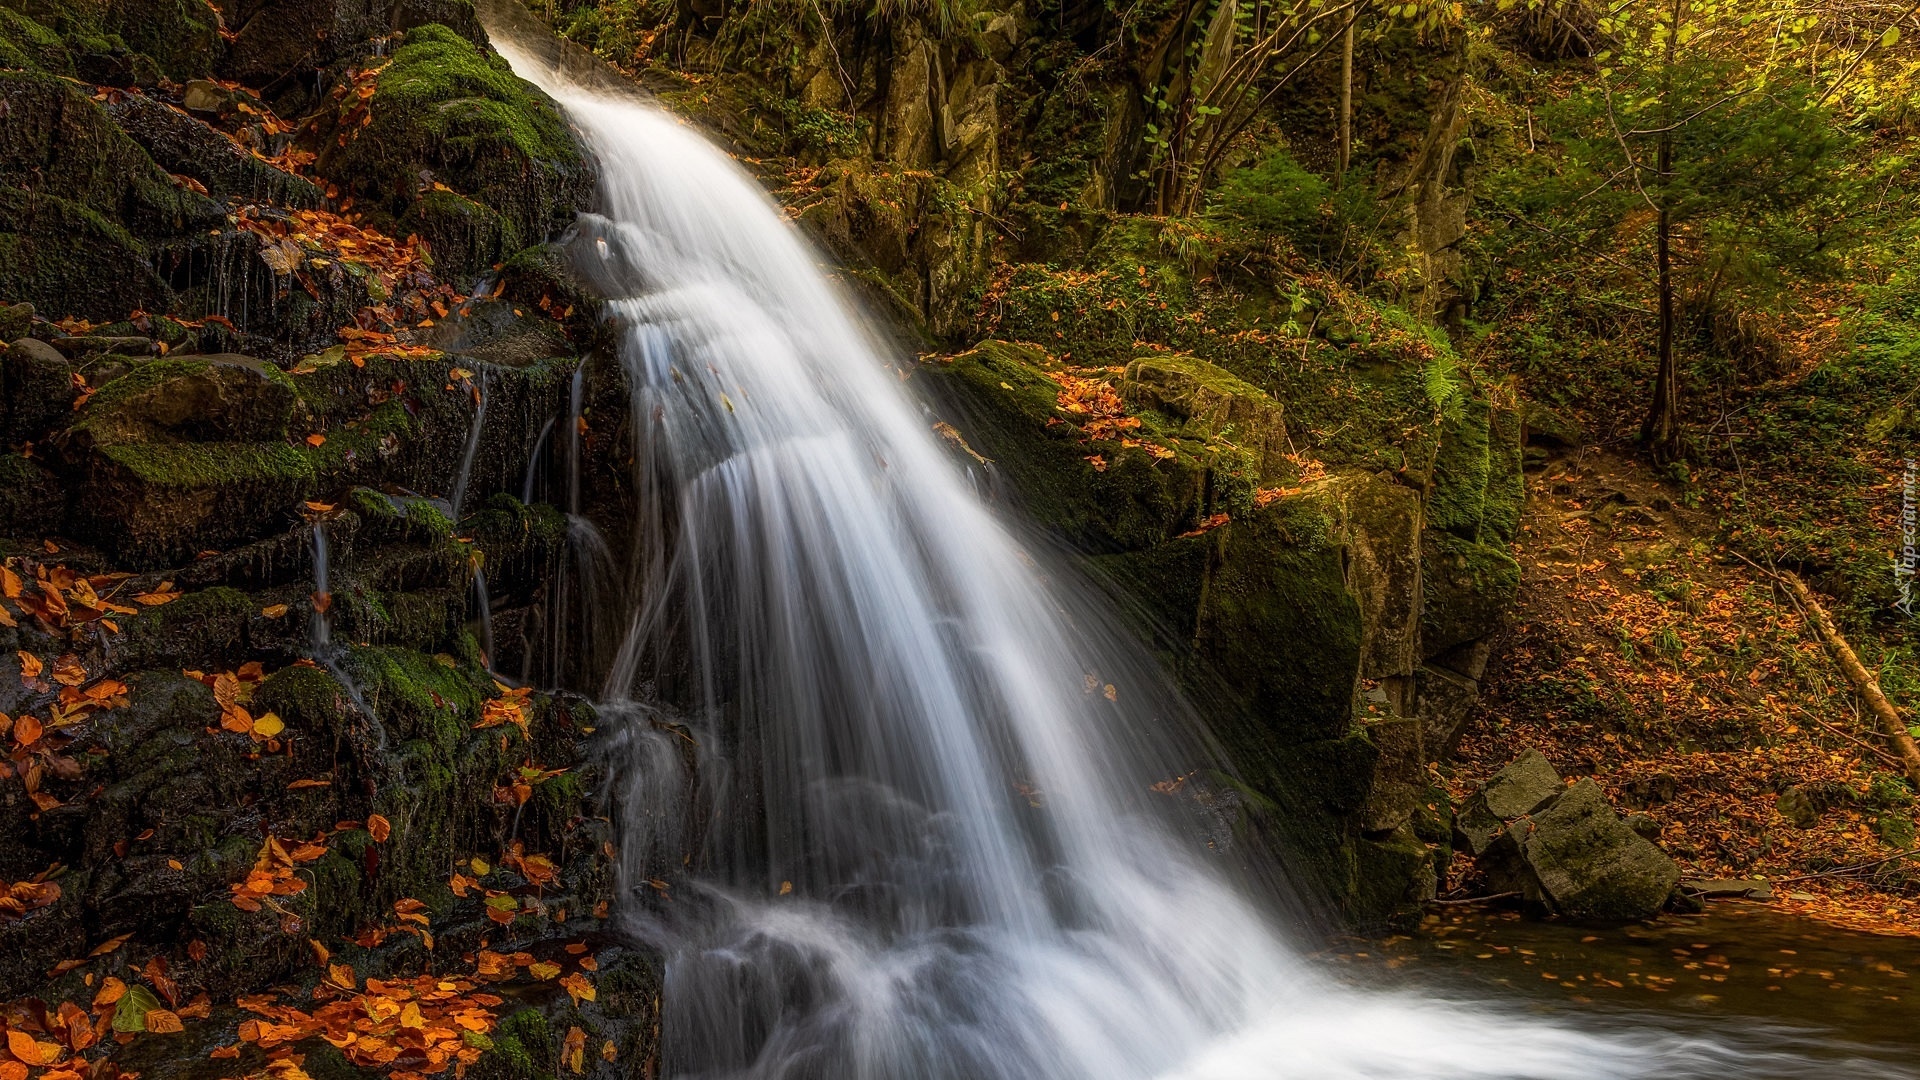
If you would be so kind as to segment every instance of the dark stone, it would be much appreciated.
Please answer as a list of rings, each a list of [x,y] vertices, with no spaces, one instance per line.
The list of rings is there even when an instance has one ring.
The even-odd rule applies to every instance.
[[[1658,842],[1662,830],[1657,821],[1649,815],[1642,813],[1635,813],[1625,816],[1625,822],[1635,833],[1652,842]]]
[[[9,344],[31,333],[34,309],[31,303],[0,304],[0,344]]]
[[[1545,756],[1538,749],[1529,751],[1498,772],[1462,804],[1455,818],[1455,845],[1477,857],[1486,852],[1514,821],[1539,810],[1553,801],[1564,790],[1560,776]]]
[[[1506,550],[1464,539],[1441,530],[1427,529],[1422,538],[1422,578],[1424,601],[1422,610],[1423,652],[1431,657],[1489,635],[1506,624],[1517,602],[1521,573],[1517,563]]]
[[[1529,400],[1522,406],[1526,445],[1563,449],[1576,448],[1584,444],[1584,433],[1579,424],[1536,401]]]
[[[1443,761],[1451,756],[1463,732],[1472,707],[1479,699],[1478,684],[1472,679],[1449,670],[1429,665],[1418,668],[1413,676],[1414,696],[1412,712],[1419,723],[1422,759],[1426,762]]]
[[[1481,862],[1495,888],[1511,890],[1562,915],[1579,919],[1622,921],[1650,917],[1660,911],[1680,878],[1679,868],[1661,850],[1628,828],[1606,801],[1597,783],[1585,778],[1568,789],[1545,808],[1516,823],[1490,846]]]
[[[73,401],[76,395],[70,362],[50,345],[35,338],[23,337],[8,345],[0,355],[0,445],[10,446],[41,438],[71,418]]]
[[[1776,808],[1783,818],[1797,828],[1808,829],[1815,827],[1826,813],[1836,805],[1837,800],[1827,786],[1819,783],[1792,786],[1777,796]]]
[[[323,204],[323,195],[311,182],[273,168],[208,124],[142,94],[130,94],[106,106],[110,116],[165,169],[201,182],[213,197],[297,209],[317,208]],[[230,100],[233,94],[209,83],[190,84],[186,97],[189,109],[199,104],[199,111],[218,111],[220,103]],[[217,99],[205,91],[195,92],[204,86],[223,95]]]
[[[71,359],[84,359],[108,353],[115,353],[131,356],[146,356],[155,352],[155,344],[151,339],[144,337],[116,337],[85,335],[52,338],[48,343],[56,350]]]

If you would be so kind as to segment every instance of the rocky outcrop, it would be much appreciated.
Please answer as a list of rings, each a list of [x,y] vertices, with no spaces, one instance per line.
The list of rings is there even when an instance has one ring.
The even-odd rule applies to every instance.
[[[0,13],[0,614],[0,881],[30,883],[37,907],[0,913],[0,1000],[92,1001],[107,974],[163,996],[187,1017],[187,1036],[100,1043],[75,1068],[161,1078],[209,1075],[205,1052],[235,1039],[238,998],[283,983],[309,998],[330,957],[363,979],[473,970],[482,945],[526,958],[493,977],[523,981],[533,955],[592,979],[598,996],[502,997],[486,1030],[459,1044],[477,1080],[550,1075],[574,1028],[594,1039],[584,1072],[639,1068],[654,1048],[655,958],[597,938],[611,898],[608,825],[586,798],[597,778],[584,750],[594,711],[570,693],[509,692],[503,683],[542,664],[568,613],[549,609],[569,530],[564,514],[515,494],[564,492],[566,467],[538,435],[565,422],[571,380],[604,394],[618,376],[593,353],[595,309],[543,240],[590,201],[592,175],[550,100],[506,72],[464,0],[241,1],[216,9],[198,0],[5,0]],[[312,1075],[358,1076],[350,1056],[314,1037],[299,1048]],[[506,267],[484,298],[465,295],[496,262]],[[250,1047],[235,1074],[265,1061]],[[249,902],[250,881],[277,889]]]
[[[1135,597],[1170,660],[1227,744],[1241,778],[1281,810],[1271,823],[1353,920],[1374,923],[1407,914],[1432,893],[1449,837],[1428,806],[1444,802],[1426,768],[1446,755],[1475,699],[1490,634],[1501,626],[1514,600],[1518,569],[1502,549],[1518,510],[1519,432],[1483,397],[1441,425],[1428,486],[1349,467],[1303,476],[1315,463],[1289,450],[1283,401],[1218,364],[1180,353],[1143,356],[1122,367],[1078,368],[1035,347],[988,340],[971,351],[922,364],[921,374],[948,404],[964,466],[989,472],[1000,495],[1091,555],[1092,568]],[[1453,531],[1434,523],[1438,503]]]
[[[1529,903],[1571,918],[1604,921],[1624,921],[1649,917],[1663,910],[1680,879],[1679,867],[1656,846],[1633,830],[1607,801],[1598,784],[1589,778],[1567,786],[1544,756],[1535,749],[1496,774],[1458,810],[1455,827],[1457,843],[1475,857],[1493,889],[1517,894]]]

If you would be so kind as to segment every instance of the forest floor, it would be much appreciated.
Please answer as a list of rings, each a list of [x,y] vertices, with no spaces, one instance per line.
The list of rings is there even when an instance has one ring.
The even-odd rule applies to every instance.
[[[1559,456],[1528,474],[1529,503],[1516,555],[1524,571],[1520,609],[1499,643],[1455,761],[1442,771],[1460,796],[1530,747],[1538,747],[1566,775],[1592,775],[1618,805],[1653,817],[1662,843],[1690,878],[1769,878],[1777,906],[1856,929],[1920,935],[1920,859],[1900,858],[1914,849],[1914,802],[1850,687],[1784,589],[1715,541],[1720,521],[1697,497],[1630,457],[1592,448]]]

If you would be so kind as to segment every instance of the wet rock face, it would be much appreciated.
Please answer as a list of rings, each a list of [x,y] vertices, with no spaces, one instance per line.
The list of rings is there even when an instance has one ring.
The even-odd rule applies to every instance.
[[[1664,909],[1681,876],[1677,865],[1616,812],[1590,777],[1567,787],[1545,757],[1534,749],[1498,773],[1460,808],[1455,821],[1456,841],[1477,858],[1494,889],[1515,892],[1529,902],[1570,918],[1620,922],[1649,917]]]
[[[1223,740],[1242,779],[1284,808],[1285,822],[1271,824],[1356,922],[1375,924],[1411,912],[1432,892],[1449,831],[1424,808],[1444,804],[1425,767],[1448,754],[1477,695],[1490,635],[1503,626],[1515,599],[1519,570],[1503,547],[1518,508],[1519,432],[1513,413],[1482,401],[1448,422],[1428,492],[1357,468],[1303,481],[1288,442],[1281,400],[1211,361],[1177,353],[1135,358],[1111,384],[1122,413],[1101,413],[1117,434],[1093,438],[1081,404],[1088,375],[1034,347],[989,340],[961,355],[921,365],[921,374],[950,409],[958,462],[1041,524],[1091,554],[1094,568],[1139,599],[1170,661]],[[1470,846],[1482,851],[1502,820],[1495,816]],[[1436,504],[1446,504],[1447,529],[1434,523]]]

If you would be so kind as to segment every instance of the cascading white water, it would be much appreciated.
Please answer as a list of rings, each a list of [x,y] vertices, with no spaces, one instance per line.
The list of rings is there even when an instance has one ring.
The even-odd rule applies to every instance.
[[[623,330],[639,499],[631,624],[605,693],[625,816],[621,873],[635,894],[626,925],[659,944],[666,958],[662,1063],[667,1076],[980,1080],[1178,1078],[1573,1078],[1793,1074],[1787,1056],[1656,1030],[1547,1021],[1519,1010],[1345,987],[1298,955],[1201,845],[1185,840],[1171,801],[1148,787],[1190,765],[1176,739],[1156,737],[1154,676],[1124,677],[1128,656],[968,489],[862,320],[819,269],[818,259],[745,173],[693,131],[641,101],[584,88],[544,60],[536,42],[495,23],[495,43],[520,73],[559,99],[599,160],[605,216],[583,216],[577,243]],[[1118,702],[1087,690],[1088,675],[1119,684]],[[666,900],[648,879],[672,877]]]

